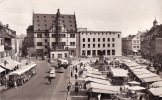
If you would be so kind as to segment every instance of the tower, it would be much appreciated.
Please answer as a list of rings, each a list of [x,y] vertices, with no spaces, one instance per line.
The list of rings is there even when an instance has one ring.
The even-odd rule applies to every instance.
[[[156,17],[153,23],[153,27],[155,28],[156,27],[158,22],[156,21]]]

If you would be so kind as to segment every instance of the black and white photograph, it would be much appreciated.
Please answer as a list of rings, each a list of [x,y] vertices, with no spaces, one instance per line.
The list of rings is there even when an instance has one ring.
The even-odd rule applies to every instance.
[[[162,100],[162,0],[0,0],[0,100]]]

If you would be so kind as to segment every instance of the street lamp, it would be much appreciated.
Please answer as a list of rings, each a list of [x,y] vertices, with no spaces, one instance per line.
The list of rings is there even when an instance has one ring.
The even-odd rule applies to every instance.
[[[8,64],[8,63],[5,59],[4,63],[5,67],[5,89],[7,89],[7,82],[6,69],[6,64]]]

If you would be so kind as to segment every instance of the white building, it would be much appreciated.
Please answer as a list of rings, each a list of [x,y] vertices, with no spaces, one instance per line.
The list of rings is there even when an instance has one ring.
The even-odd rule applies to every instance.
[[[105,57],[106,56],[120,56],[122,55],[121,40],[121,32],[117,31],[80,31],[79,33],[78,31],[77,40],[77,49],[78,53],[77,51],[78,56],[98,56],[100,52],[100,50],[102,50]]]
[[[4,40],[3,36],[0,35],[0,59],[4,57],[5,52],[4,47]]]

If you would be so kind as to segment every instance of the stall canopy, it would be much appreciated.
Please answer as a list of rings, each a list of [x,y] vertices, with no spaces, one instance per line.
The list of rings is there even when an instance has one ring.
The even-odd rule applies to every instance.
[[[142,90],[146,89],[146,88],[139,86],[132,86],[130,87],[127,88],[134,91]]]
[[[5,67],[4,63],[0,63],[0,66],[7,69],[12,70],[18,65],[18,62],[11,59],[7,59],[7,61],[6,59],[7,63]]]
[[[161,96],[162,94],[162,87],[160,88],[150,88],[149,91],[155,96]]]
[[[136,76],[141,79],[142,78],[143,78],[156,77],[158,77],[158,75],[153,73],[150,73],[146,74],[142,74],[138,75],[138,73]]]
[[[128,77],[128,71],[123,69],[115,68],[111,68],[111,71],[113,75],[113,77]]]
[[[104,76],[100,75],[91,74],[87,73],[87,75],[85,76],[90,77],[101,79],[105,79],[106,81],[106,78]]]
[[[92,91],[92,92],[97,93],[110,94],[115,94],[120,93],[116,91],[106,90],[93,88]]]
[[[97,89],[104,90],[111,91],[119,93],[120,91],[120,86],[113,86],[100,84],[91,82],[91,84],[90,82],[87,86],[87,89]]]
[[[112,84],[108,81],[106,80],[99,79],[88,77],[84,79],[86,80],[84,81],[88,82],[92,82],[101,84],[110,85]]]
[[[102,73],[98,71],[92,71],[94,70],[88,71],[90,70],[86,71],[91,74],[102,75]]]
[[[147,83],[148,82],[153,82],[162,81],[162,77],[161,79],[158,75],[157,77],[155,77],[143,78],[142,80]]]
[[[127,83],[132,84],[137,84],[138,85],[142,83],[135,81],[131,81]]]
[[[137,72],[139,71],[135,72],[133,73],[137,75],[146,74],[150,74],[151,72],[147,70],[145,71]]]
[[[1,67],[0,68],[0,73],[4,71],[5,71],[5,69]]]
[[[162,81],[157,81],[159,82],[155,82],[150,85],[153,85],[151,86],[162,87]]]

